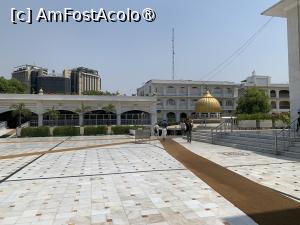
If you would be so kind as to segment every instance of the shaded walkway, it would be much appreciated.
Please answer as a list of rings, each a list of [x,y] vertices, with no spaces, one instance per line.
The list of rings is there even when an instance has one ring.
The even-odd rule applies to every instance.
[[[300,225],[300,203],[297,202],[271,189],[254,182],[223,167],[200,156],[190,151],[181,145],[171,139],[167,139],[165,142],[161,142],[167,152],[180,162],[191,171],[237,207],[243,211],[260,225]]]

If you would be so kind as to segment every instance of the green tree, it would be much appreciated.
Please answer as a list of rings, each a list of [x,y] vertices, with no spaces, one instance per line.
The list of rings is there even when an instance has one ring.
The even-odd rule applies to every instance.
[[[82,126],[83,124],[82,117],[84,113],[88,112],[91,108],[91,106],[88,106],[86,105],[82,102],[80,107],[76,109],[76,112],[79,113],[80,117],[80,124],[78,125]]]
[[[15,79],[5,79],[4,77],[0,77],[0,93],[17,93],[21,94],[25,93],[26,89],[27,89],[26,85],[22,83]]]
[[[54,106],[50,109],[47,109],[46,116],[47,114],[50,120],[55,120],[57,121],[59,117],[60,113],[60,112],[56,110]]]
[[[14,117],[18,116],[18,125],[19,127],[22,123],[22,116],[27,117],[25,116],[29,116],[31,115],[31,111],[30,110],[26,108],[24,103],[17,103],[19,104],[14,104],[10,106],[10,109],[14,110],[12,112],[12,116]]]
[[[102,110],[103,110],[108,113],[111,112],[111,113],[115,113],[116,111],[116,109],[114,105],[110,104],[108,104],[108,105],[103,107]]]
[[[121,94],[117,91],[117,92],[102,91],[98,91],[92,90],[90,91],[86,91],[81,94],[86,95],[92,95],[107,96],[116,96]]]
[[[237,113],[240,114],[248,114],[265,113],[269,113],[271,109],[270,102],[269,104],[269,99],[265,91],[256,87],[253,87],[246,90],[244,95],[240,98],[238,102]]]

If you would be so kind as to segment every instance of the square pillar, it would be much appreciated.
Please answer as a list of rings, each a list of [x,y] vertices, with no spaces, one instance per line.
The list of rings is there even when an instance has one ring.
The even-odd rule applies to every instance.
[[[121,125],[121,114],[119,113],[117,113],[117,125]]]
[[[83,122],[83,113],[80,113],[79,116],[79,126],[83,126],[84,125]]]
[[[43,114],[38,114],[38,127],[43,126]]]
[[[295,120],[298,116],[298,110],[300,110],[300,54],[300,42],[299,44],[300,37],[299,35],[300,21],[298,9],[296,6],[287,12],[288,26],[288,47],[289,55],[289,84],[290,94],[291,116],[291,121]]]

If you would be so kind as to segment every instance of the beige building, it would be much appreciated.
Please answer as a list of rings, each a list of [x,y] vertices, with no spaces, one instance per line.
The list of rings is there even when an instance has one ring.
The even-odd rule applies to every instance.
[[[150,80],[141,87],[137,89],[137,96],[150,96],[157,95],[157,112],[158,120],[166,119],[170,122],[177,122],[185,118],[197,116],[195,110],[195,106],[200,97],[204,94],[207,87],[214,97],[218,99],[222,108],[222,115],[232,115],[235,111],[237,102],[239,85],[232,82],[216,82],[212,81],[206,82],[202,81],[180,80]]]
[[[77,94],[81,95],[83,92],[88,91],[100,91],[101,89],[101,78],[97,70],[94,70],[82,67],[81,67],[76,68],[71,70],[71,74],[67,71],[69,70],[64,70],[64,76],[71,76],[71,92],[73,94]]]
[[[238,99],[248,87],[256,86],[265,90],[270,99],[270,101],[272,108],[272,112],[289,112],[289,84],[275,84],[271,83],[271,77],[267,76],[259,76],[254,73],[239,84],[238,83],[223,81],[202,81],[180,80],[150,80],[141,87],[137,89],[137,96],[150,96],[157,95],[157,116],[159,121],[164,119],[173,122],[178,122],[188,117],[198,117],[207,116],[206,114],[198,115],[195,111],[195,104],[208,88],[210,92],[219,102],[222,109],[221,116],[230,116],[235,114],[238,101]]]
[[[41,67],[33,65],[22,65],[15,67],[13,72],[12,73],[12,78],[17,80],[26,85],[27,87],[27,91],[25,92],[29,93],[27,94],[36,92],[36,81],[37,77],[43,76],[47,76],[48,74],[48,69]]]

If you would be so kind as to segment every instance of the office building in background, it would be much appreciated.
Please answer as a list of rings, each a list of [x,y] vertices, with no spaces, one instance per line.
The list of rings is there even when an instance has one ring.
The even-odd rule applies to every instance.
[[[27,87],[27,93],[36,93],[37,77],[41,76],[45,76],[48,75],[48,69],[42,67],[31,65],[21,65],[14,68],[16,69],[12,72],[12,78],[17,80],[26,85]]]
[[[101,79],[99,74],[97,70],[90,69],[83,67],[77,67],[79,68],[72,69],[71,72],[71,93],[80,95],[87,91],[100,91],[101,89]],[[65,70],[65,77],[69,74],[67,70]]]
[[[27,86],[27,94],[38,94],[41,90],[45,94],[74,94],[80,95],[85,92],[92,91],[101,91],[101,79],[99,75],[98,71],[90,69],[84,67],[80,67],[73,69],[64,69],[62,75],[57,75],[54,70],[51,74],[48,74],[48,69],[41,67],[29,65],[24,65],[16,67],[12,74],[12,78],[18,80]]]

